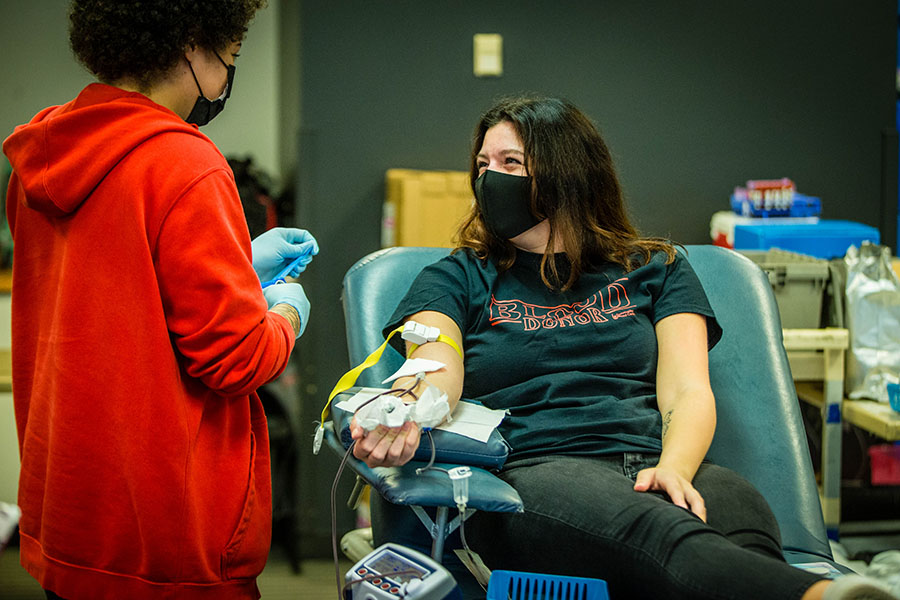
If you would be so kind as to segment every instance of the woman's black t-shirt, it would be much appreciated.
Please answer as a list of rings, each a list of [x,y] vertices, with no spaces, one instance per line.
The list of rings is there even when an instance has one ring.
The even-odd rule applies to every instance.
[[[463,335],[465,362],[463,398],[479,401],[489,408],[509,411],[499,429],[511,447],[511,455],[519,458],[547,454],[594,455],[627,452],[660,452],[661,419],[656,400],[657,341],[654,326],[659,320],[676,313],[697,313],[707,317],[708,342],[711,349],[723,334],[696,275],[681,253],[668,265],[665,253],[657,253],[644,265],[626,274],[621,266],[609,263],[595,272],[584,273],[570,290],[555,293],[541,282],[539,267],[542,255],[518,252],[514,266],[499,275],[495,262],[478,260],[469,250],[461,250],[423,269],[385,327],[387,333],[413,314],[425,310],[441,312],[456,322]]]

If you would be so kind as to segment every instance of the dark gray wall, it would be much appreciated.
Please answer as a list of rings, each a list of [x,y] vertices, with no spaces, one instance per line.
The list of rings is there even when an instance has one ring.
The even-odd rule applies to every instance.
[[[646,1],[553,2],[538,0],[503,3],[394,0],[303,1],[300,14],[302,91],[298,223],[314,231],[322,251],[304,279],[313,304],[312,321],[299,349],[306,379],[305,408],[308,423],[315,419],[330,388],[348,366],[339,300],[341,276],[355,260],[378,248],[384,173],[387,168],[466,169],[471,133],[478,116],[497,96],[524,91],[568,97],[594,118],[615,154],[634,221],[645,234],[669,236],[683,243],[707,243],[710,215],[727,207],[731,189],[749,178],[792,177],[804,193],[822,196],[825,218],[854,220],[876,226],[891,223],[882,235],[893,240],[897,169],[894,131],[896,4],[889,1],[857,3],[764,0],[752,2]],[[303,498],[311,549],[327,534],[327,489],[335,470],[331,460],[306,458],[302,467],[312,483]],[[472,75],[472,35],[497,32],[504,36],[504,77],[478,79]]]

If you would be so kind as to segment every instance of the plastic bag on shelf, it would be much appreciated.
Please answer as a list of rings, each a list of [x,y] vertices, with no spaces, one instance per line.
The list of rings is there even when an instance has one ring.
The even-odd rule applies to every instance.
[[[888,403],[887,384],[900,381],[900,281],[891,266],[891,253],[888,247],[864,242],[859,249],[853,246],[848,249],[844,259],[846,265],[845,306],[846,325],[850,335],[850,346],[847,363],[847,386],[850,399],[866,398]]]

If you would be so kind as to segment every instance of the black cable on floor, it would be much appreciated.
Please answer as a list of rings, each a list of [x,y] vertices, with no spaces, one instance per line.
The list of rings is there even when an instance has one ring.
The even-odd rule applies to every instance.
[[[351,453],[355,445],[355,439],[349,446],[342,459],[335,476],[331,490],[330,500],[331,514],[332,547],[338,596],[338,600],[343,600],[343,586],[341,580],[338,554],[336,504],[336,493],[339,480]]]

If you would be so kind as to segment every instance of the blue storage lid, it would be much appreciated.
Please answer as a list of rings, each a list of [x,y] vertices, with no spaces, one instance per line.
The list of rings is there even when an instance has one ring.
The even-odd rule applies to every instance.
[[[850,221],[834,220],[821,220],[816,223],[787,224],[769,223],[734,225],[734,249],[739,250],[767,250],[771,248],[778,248],[826,259],[843,257],[850,245],[860,246],[863,241],[880,243],[880,234],[878,229],[867,225]]]

